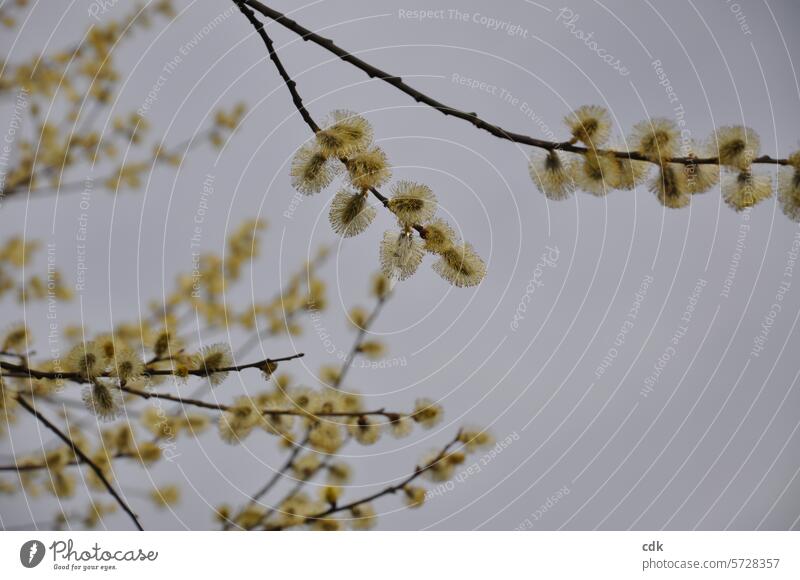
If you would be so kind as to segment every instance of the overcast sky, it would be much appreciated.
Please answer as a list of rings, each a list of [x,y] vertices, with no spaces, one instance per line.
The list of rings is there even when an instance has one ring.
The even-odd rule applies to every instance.
[[[449,287],[425,262],[413,279],[400,283],[373,330],[388,341],[389,357],[405,364],[386,370],[354,368],[345,385],[366,395],[367,406],[406,409],[421,395],[440,400],[447,412],[442,425],[399,442],[387,438],[374,448],[348,447],[358,473],[350,497],[365,494],[410,471],[420,455],[450,439],[461,423],[489,425],[502,450],[472,457],[477,466],[420,510],[403,510],[398,497],[379,501],[382,529],[787,529],[798,526],[800,507],[797,363],[800,282],[791,276],[790,250],[800,228],[784,217],[774,197],[743,214],[728,209],[715,188],[679,211],[664,209],[646,187],[598,198],[581,192],[563,203],[548,202],[527,177],[528,150],[425,107],[273,23],[268,25],[281,56],[316,118],[341,107],[365,114],[394,166],[394,178],[421,181],[434,188],[444,215],[488,262],[487,279],[476,289]],[[800,6],[790,0],[731,2],[551,0],[453,3],[321,0],[301,6],[279,0],[273,6],[433,97],[517,132],[559,141],[568,135],[560,119],[573,108],[592,103],[607,107],[621,136],[646,116],[684,118],[692,136],[702,141],[720,125],[745,124],[760,133],[763,153],[784,157],[798,147],[800,90],[792,61],[800,52]],[[330,309],[322,323],[340,351],[352,344],[344,313],[354,304],[370,305],[368,286],[382,232],[393,224],[384,211],[363,235],[340,243],[326,221],[331,190],[294,204],[287,168],[294,149],[310,136],[253,30],[229,2],[177,2],[179,17],[140,33],[119,47],[118,62],[124,76],[113,114],[139,109],[168,63],[181,54],[146,113],[154,132],[176,144],[204,130],[215,107],[245,101],[251,108],[244,126],[220,154],[201,147],[178,170],[157,168],[140,192],[92,192],[87,212],[76,193],[2,204],[3,235],[23,234],[56,244],[58,265],[73,283],[77,275],[79,214],[88,212],[86,285],[74,303],[59,310],[61,324],[83,320],[93,332],[131,318],[172,286],[175,272],[191,270],[191,233],[205,178],[212,174],[215,188],[201,234],[203,249],[220,250],[226,234],[244,218],[261,216],[270,222],[262,254],[229,299],[243,305],[269,296],[318,244],[334,243],[335,253],[322,272],[330,283]],[[149,529],[212,527],[209,505],[242,503],[282,461],[272,438],[260,433],[234,449],[209,436],[180,442],[180,460],[156,466],[149,476],[139,468],[123,468],[123,487]],[[77,41],[90,21],[91,2],[36,3],[19,33],[4,33],[2,44],[11,61]],[[265,356],[303,350],[308,356],[290,369],[298,381],[312,382],[319,365],[336,362],[308,320],[307,333],[297,341],[271,340],[260,347]],[[48,518],[56,503],[0,498],[4,527]],[[154,484],[180,483],[185,493],[174,513],[154,511],[140,495]],[[214,391],[222,402],[260,386],[246,373]],[[34,305],[23,313],[34,329],[47,327],[43,309]],[[35,450],[40,434],[32,428],[13,445]],[[102,21],[120,17],[129,7],[123,1],[99,15]],[[4,302],[3,320],[19,320],[23,314],[15,304]],[[106,525],[126,530],[130,523],[122,515],[109,518]],[[776,317],[769,314],[781,288],[787,289]],[[226,337],[224,332],[203,336],[204,343]]]

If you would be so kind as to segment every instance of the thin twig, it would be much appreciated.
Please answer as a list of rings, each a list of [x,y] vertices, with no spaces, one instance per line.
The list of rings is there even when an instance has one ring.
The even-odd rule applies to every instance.
[[[41,470],[51,468],[47,463],[22,463],[24,464],[6,465],[0,466],[0,471],[12,471],[21,472]],[[115,454],[108,457],[112,459],[138,458],[139,454],[124,452]],[[79,459],[74,459],[64,463],[60,466],[68,467],[84,465],[84,462]]]
[[[459,430],[455,437],[439,452],[436,457],[424,466],[416,466],[413,472],[397,484],[389,486],[368,496],[340,505],[333,505],[326,509],[313,515],[305,517],[306,524],[309,520],[317,520],[339,512],[350,510],[361,505],[374,501],[382,497],[396,493],[434,467],[440,461],[444,459],[452,447],[456,446],[460,441],[462,432]],[[268,529],[273,530],[282,530],[283,526],[278,526]]]
[[[0,361],[0,367],[5,371],[4,375],[8,377],[57,380],[68,380],[81,383],[88,383],[92,380],[79,372],[67,372],[45,371],[33,369],[26,366]],[[262,369],[267,365],[297,359],[303,357],[305,353],[299,353],[277,358],[269,358],[246,364],[209,369],[203,368],[190,369],[186,371],[189,375],[205,377],[211,374],[229,372],[238,372],[252,368]],[[147,369],[142,373],[142,377],[165,376],[174,376],[179,374],[174,370],[168,369]],[[114,376],[109,371],[97,375],[93,378],[108,378]]]
[[[306,282],[312,276],[315,271],[323,265],[329,254],[329,248],[326,246],[321,246],[321,248],[313,259],[304,264],[303,269],[306,275]],[[251,335],[243,344],[238,347],[234,353],[234,360],[239,359],[247,355],[256,345],[260,344],[261,334],[257,329]],[[302,274],[302,271],[293,273],[288,282],[268,303],[273,303],[289,293],[291,288]],[[199,396],[213,386],[207,379],[193,391],[193,397]],[[290,323],[301,310],[297,309],[290,312],[284,316],[286,324]],[[273,336],[277,334],[270,331],[266,336]]]
[[[325,411],[315,412],[302,409],[275,409],[268,408],[258,410],[264,415],[280,416],[284,415],[308,417],[312,419],[319,417],[350,417],[373,416],[382,416],[390,420],[396,420],[399,414],[387,411],[383,408],[369,411]],[[232,410],[236,406],[209,402],[197,399],[184,398],[165,393],[146,391],[120,385],[120,390],[145,399],[162,399],[186,405],[223,412]]]
[[[310,430],[307,430],[305,437],[300,443],[296,444],[284,463],[272,476],[263,487],[251,496],[245,507],[238,511],[240,515],[246,509],[256,504],[263,497],[279,482],[292,467],[297,457],[308,442],[310,437]],[[226,521],[222,530],[229,530],[239,516],[234,516]]]
[[[446,115],[465,120],[477,128],[488,132],[498,138],[547,150],[560,150],[585,155],[590,149],[575,144],[569,141],[562,142],[548,141],[508,130],[484,120],[475,113],[467,112],[445,104],[412,87],[397,76],[386,72],[370,64],[336,45],[331,39],[325,38],[304,27],[280,12],[269,7],[257,0],[234,0],[241,6],[242,1],[265,16],[302,37],[303,40],[312,42],[332,53],[340,59],[358,68],[369,76],[383,81],[411,97],[417,102],[425,104]],[[615,157],[658,164],[658,162],[638,152],[597,149],[599,154],[610,154]],[[718,158],[697,158],[688,156],[670,158],[668,162],[688,165],[699,164],[720,164]],[[752,163],[788,165],[788,159],[776,159],[766,155],[752,159]]]
[[[158,398],[173,401],[180,405],[176,411],[182,409],[182,405],[191,405],[218,411],[224,411],[230,408],[225,405],[214,405],[193,399],[174,397],[170,395],[137,390],[127,387],[123,390],[129,393],[146,399],[151,398]],[[33,471],[50,468],[46,463],[26,463],[10,465],[0,465],[0,471],[13,471],[18,472]],[[308,274],[323,264],[328,254],[327,251],[320,253],[307,265],[306,269]],[[365,413],[353,413],[353,416],[370,415],[382,415],[391,421],[399,414],[387,412],[380,409],[376,411],[369,411]],[[246,354],[245,349],[249,351],[251,347],[258,343],[258,334],[254,334],[251,338],[255,339],[248,342],[241,348],[241,352],[237,352],[237,356]],[[111,458],[113,459],[135,458],[139,456],[134,453],[118,453]],[[64,464],[65,468],[84,464],[78,458]],[[308,442],[306,438],[293,452],[292,463],[301,448]],[[257,500],[270,490],[260,490],[253,495]],[[289,291],[285,287],[275,299],[276,299]],[[307,412],[297,412],[292,414],[310,416]],[[265,410],[264,415],[275,414],[269,410]],[[0,353],[10,356],[19,356],[14,353]],[[293,280],[301,274],[297,273],[292,278]],[[285,414],[280,410],[276,414]],[[59,403],[68,403],[68,401],[62,401]],[[331,414],[321,414],[327,416]]]
[[[79,181],[52,184],[34,187],[32,185],[34,180],[38,181],[56,170],[63,170],[68,166],[46,166],[42,168],[37,168],[38,173],[27,176],[26,181],[21,182],[10,188],[5,192],[6,196],[17,195],[23,193],[44,195],[48,194],[82,190],[86,188],[89,178]],[[160,150],[157,156],[145,160],[129,162],[128,166],[147,162],[160,163],[167,163],[169,158],[178,155],[182,158],[191,150],[203,143],[205,139],[213,133],[213,129],[208,129],[196,137],[187,138],[169,150]],[[110,179],[115,179],[119,174],[115,173],[99,178],[91,178],[92,182],[103,183]]]
[[[29,354],[21,354],[13,352],[7,351],[0,351],[0,356],[2,356],[14,358],[23,362],[29,358]]]
[[[247,505],[250,506],[256,503],[270,491],[277,483],[286,471],[291,468],[295,460],[300,452],[309,441],[309,435],[307,435],[300,443],[295,445],[292,451],[284,464],[263,487],[256,492],[250,499]]]
[[[351,349],[343,362],[341,369],[332,387],[338,389],[344,380],[346,374],[352,366],[352,362],[359,351],[364,337],[366,333],[381,311],[386,301],[386,296],[383,295],[379,297],[373,310],[364,323],[359,328],[357,336]]]
[[[254,27],[266,46],[270,58],[275,65],[284,83],[287,87],[292,97],[292,101],[303,119],[315,135],[321,130],[306,108],[300,95],[295,82],[287,72],[276,52],[273,42],[267,33],[262,22],[258,20],[248,6],[247,0],[234,0],[240,10],[248,19]],[[388,208],[389,199],[373,186],[368,189],[374,197],[380,201],[383,207]],[[425,228],[420,224],[413,224],[412,227],[424,238],[426,234]],[[347,167],[350,162],[346,157],[339,157],[340,161]]]
[[[265,32],[263,23],[256,18],[252,10],[247,6],[243,0],[233,0],[239,9],[250,22],[261,37],[266,46],[269,56],[290,92],[295,106],[302,117],[314,133],[318,133],[321,129],[308,112],[299,93],[296,89],[296,84],[291,78],[278,57],[271,39]]]
[[[353,360],[357,354],[367,331],[380,313],[387,299],[390,294],[380,296],[373,310],[368,317],[364,324],[360,326],[352,347],[342,366],[332,387],[338,389],[342,383],[349,369],[352,365]],[[300,492],[316,474],[326,468],[332,461],[337,454],[333,453],[328,455],[324,461],[320,464],[314,472],[307,477],[297,481],[295,485],[276,505],[279,506],[288,501]],[[265,522],[273,515],[277,508],[272,506],[261,518],[259,522]],[[347,437],[340,448],[345,446],[350,439],[349,433]],[[387,418],[391,421],[397,419],[398,415],[395,414]]]
[[[294,485],[274,506],[269,508],[261,517],[255,527],[263,525],[265,529],[269,529],[267,523],[270,517],[272,517],[279,508],[284,505],[293,498],[318,474],[328,468],[332,461],[335,455],[330,455],[322,462],[306,477],[297,480]]]
[[[21,406],[61,439],[65,443],[71,448],[74,454],[90,467],[112,496],[133,521],[140,532],[144,530],[139,521],[136,515],[114,488],[98,465],[91,459],[64,433],[59,428],[40,413],[21,395],[17,395],[17,400]]]

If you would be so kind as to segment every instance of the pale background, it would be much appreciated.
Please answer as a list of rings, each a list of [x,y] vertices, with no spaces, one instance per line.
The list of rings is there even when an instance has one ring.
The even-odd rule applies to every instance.
[[[374,448],[351,447],[358,475],[349,497],[365,494],[410,471],[421,454],[450,438],[462,422],[489,426],[497,439],[514,442],[421,510],[401,510],[399,497],[378,502],[382,529],[796,529],[800,510],[797,362],[800,283],[794,280],[758,358],[750,353],[778,289],[798,227],[783,216],[773,197],[744,216],[725,207],[717,190],[703,195],[682,211],[664,210],[645,188],[600,199],[581,193],[564,203],[549,203],[531,184],[525,164],[529,151],[423,106],[277,26],[268,26],[315,117],[340,107],[366,114],[395,167],[395,177],[426,181],[436,192],[444,212],[488,262],[488,277],[478,289],[452,289],[426,265],[400,287],[374,329],[390,343],[390,357],[405,357],[408,366],[386,370],[353,369],[346,386],[368,394],[368,405],[407,409],[419,395],[442,400],[447,419],[434,430],[397,442],[387,438]],[[399,17],[398,9],[451,9],[449,4],[321,1],[301,6],[278,0],[274,8],[293,11],[293,18],[439,99],[516,131],[546,138],[567,136],[560,118],[586,102],[605,105],[623,132],[647,116],[675,116],[651,63],[660,59],[694,136],[704,140],[717,125],[746,124],[759,132],[764,153],[785,157],[798,146],[800,91],[792,61],[800,52],[800,7],[793,1],[700,2],[684,1],[458,2],[468,21],[446,18],[421,22]],[[61,325],[83,320],[95,332],[132,317],[172,284],[175,271],[191,269],[190,233],[205,173],[215,174],[215,192],[203,232],[203,248],[219,250],[226,233],[244,218],[261,215],[271,222],[263,254],[231,300],[264,299],[318,244],[338,241],[326,221],[329,192],[302,201],[290,220],[282,217],[292,198],[287,162],[308,133],[251,27],[228,2],[178,2],[180,17],[140,33],[119,48],[119,66],[126,74],[114,113],[139,108],[166,63],[209,22],[224,15],[169,76],[147,118],[173,144],[204,129],[212,108],[245,100],[252,108],[244,126],[220,155],[202,148],[177,171],[157,168],[142,191],[90,196],[87,286],[77,302],[58,310]],[[282,461],[272,438],[259,433],[234,448],[209,437],[179,440],[180,459],[147,472],[128,466],[117,474],[147,529],[211,528],[211,505],[242,503]],[[330,282],[331,308],[323,322],[339,349],[347,350],[352,340],[343,312],[357,302],[369,306],[368,279],[377,264],[377,240],[392,222],[382,213],[366,234],[344,242],[322,272]],[[71,280],[76,275],[79,194],[7,202],[2,207],[3,236],[21,233],[56,244],[58,265]],[[34,2],[31,16],[18,32],[3,32],[2,47],[12,60],[78,40],[90,19],[86,0],[66,3]],[[309,326],[299,341],[272,340],[261,345],[267,356],[303,349],[308,357],[285,368],[307,383],[320,364],[336,362]],[[47,525],[55,500],[25,501],[0,497],[2,526]],[[690,323],[648,397],[640,395],[645,381],[667,349],[699,279],[706,281]],[[562,7],[580,15],[576,24],[631,72],[620,76],[556,19]],[[634,323],[606,373],[597,375],[646,276],[653,278]],[[154,510],[142,496],[154,484],[179,483],[185,491],[176,512]],[[44,338],[44,309],[5,303],[2,318],[9,323],[24,318]],[[255,372],[230,381],[214,392],[221,402],[259,386]],[[494,85],[519,99],[518,103],[452,82],[454,73]],[[15,450],[33,450],[52,437],[31,427],[14,435]],[[522,28],[527,34],[509,35],[471,20],[475,12]],[[540,281],[516,330],[510,325],[533,277]],[[535,271],[546,247],[558,248],[556,265]],[[132,7],[120,1],[101,18],[117,18]],[[107,518],[107,527],[129,529],[124,514]],[[735,273],[728,298],[721,294],[731,270]],[[81,489],[67,508],[86,504]],[[7,460],[11,442],[3,440],[0,449]]]

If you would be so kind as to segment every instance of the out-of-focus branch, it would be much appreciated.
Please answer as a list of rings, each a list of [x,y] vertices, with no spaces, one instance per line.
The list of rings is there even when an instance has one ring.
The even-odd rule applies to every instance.
[[[392,420],[399,415],[382,409],[367,411],[359,411],[317,412],[300,409],[266,409],[259,410],[264,415],[283,416],[281,415],[300,416],[309,418],[320,417],[350,417],[373,416],[382,416]],[[147,399],[152,398],[166,400],[190,406],[224,412],[232,410],[234,406],[209,402],[203,400],[184,398],[168,394],[141,390],[121,385],[120,390]]]
[[[269,519],[273,516],[280,507],[288,502],[298,495],[307,484],[318,474],[324,471],[332,462],[335,455],[329,455],[307,476],[296,481],[294,486],[273,506],[268,509],[261,518],[258,525],[263,525],[265,529],[271,529],[268,523]]]
[[[353,360],[358,353],[365,335],[380,313],[389,295],[380,295],[373,310],[363,324],[359,326],[358,333],[351,349],[345,359],[343,363],[340,371],[333,386],[335,388],[339,388],[352,365]]]
[[[35,408],[25,397],[18,395],[17,399],[21,407],[36,418],[42,424],[55,434],[66,444],[70,447],[72,451],[80,460],[88,465],[103,484],[115,500],[129,516],[140,531],[144,530],[135,514],[109,481],[99,466],[93,461],[73,442],[71,438],[67,435],[40,413]]]
[[[87,180],[75,181],[32,187],[29,182],[44,178],[56,171],[61,170],[63,166],[47,166],[39,169],[39,173],[30,176],[28,181],[16,185],[5,192],[7,197],[27,193],[40,195],[56,193],[81,191],[87,188]],[[162,150],[154,157],[145,161],[154,163],[163,163],[174,157],[183,156],[204,141],[213,131],[208,130],[196,138],[188,138],[169,150]],[[112,174],[97,178],[91,178],[91,182],[103,183],[116,176]],[[143,161],[128,163],[134,165]]]
[[[51,468],[45,463],[22,463],[24,464],[12,465],[4,465],[0,466],[0,471],[7,471],[24,472],[41,470]],[[110,459],[121,459],[138,457],[135,453],[124,452],[126,453],[119,453],[109,456]],[[63,466],[77,466],[85,464],[81,459],[77,458],[63,464]]]
[[[342,383],[355,357],[358,353],[366,333],[377,318],[390,294],[381,294],[373,310],[363,324],[359,325],[359,330],[350,351],[344,361],[332,387],[338,389]],[[277,506],[283,505],[297,495],[308,483],[318,473],[325,469],[332,461],[336,454],[329,454],[326,458],[311,475],[296,482],[295,486],[275,505]],[[278,508],[273,506],[261,517],[261,522],[267,522]],[[388,416],[387,417],[390,421],[397,418],[397,414]],[[343,447],[350,438],[349,434],[347,438],[343,443]],[[292,467],[290,462],[287,467]]]
[[[321,519],[339,512],[350,510],[361,505],[374,501],[382,497],[396,493],[434,467],[437,463],[445,458],[451,449],[460,442],[462,432],[459,430],[455,437],[428,463],[423,466],[416,466],[413,472],[398,483],[387,487],[380,491],[374,493],[363,498],[339,505],[332,505],[327,509],[316,514],[304,517],[307,524],[307,522]],[[273,530],[280,530],[285,528],[279,526],[267,528]]]
[[[307,430],[305,437],[301,442],[295,443],[294,447],[284,463],[260,489],[250,497],[246,505],[239,513],[256,504],[262,498],[273,489],[276,484],[285,476],[292,467],[296,459],[302,450],[308,443],[311,432]],[[229,530],[236,520],[236,515],[226,521],[223,526],[223,530]]]
[[[74,382],[83,383],[92,382],[86,376],[77,372],[66,372],[44,371],[33,369],[26,366],[0,361],[0,366],[4,371],[4,376],[16,378],[24,378],[58,380],[69,380]],[[239,365],[210,369],[202,368],[188,369],[187,374],[204,377],[214,373],[238,372],[253,368],[262,369],[271,364],[296,359],[303,357],[303,352],[278,358],[264,359],[256,362]],[[179,372],[169,369],[148,369],[141,375],[145,377],[162,376],[176,376]],[[97,377],[105,378],[112,377],[111,373],[106,372],[97,375]]]
[[[303,119],[315,134],[320,131],[320,127],[311,116],[306,108],[300,95],[296,88],[296,84],[292,79],[278,57],[271,39],[266,33],[262,22],[257,19],[252,11],[243,0],[233,0],[240,10],[250,22],[265,43],[269,56],[290,92],[295,106]]]

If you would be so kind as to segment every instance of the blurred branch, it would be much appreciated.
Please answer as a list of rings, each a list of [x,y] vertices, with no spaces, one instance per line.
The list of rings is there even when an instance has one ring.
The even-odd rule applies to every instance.
[[[277,510],[298,495],[307,484],[315,477],[329,466],[332,462],[335,455],[327,455],[325,460],[320,463],[308,476],[297,480],[294,485],[275,505],[267,510],[261,518],[258,525],[263,525],[265,529],[269,529],[268,520]]]
[[[300,95],[296,88],[296,83],[293,81],[278,57],[271,39],[266,33],[264,29],[263,23],[256,18],[252,10],[248,8],[243,0],[233,0],[240,10],[250,22],[261,37],[265,44],[270,58],[284,81],[291,94],[293,102],[298,111],[303,119],[315,134],[321,130],[306,108]]]
[[[351,367],[355,357],[359,352],[365,335],[380,313],[389,295],[382,295],[378,297],[376,305],[364,323],[365,324],[359,326],[358,333],[351,349],[345,359],[333,387],[338,389],[344,380],[347,373]]]
[[[7,377],[58,380],[69,380],[80,383],[88,383],[92,381],[81,373],[72,372],[43,371],[30,368],[26,366],[0,361],[0,367],[5,371],[3,375]],[[277,358],[268,358],[256,362],[232,366],[209,369],[203,368],[187,369],[189,375],[205,377],[211,374],[231,372],[238,372],[252,368],[263,369],[268,365],[300,358],[304,356],[304,352]],[[162,376],[179,376],[178,372],[171,369],[146,369],[142,375],[143,377]],[[96,378],[111,378],[113,374],[106,372],[98,374]]]
[[[51,165],[37,168],[37,173],[30,176],[28,181],[20,183],[8,189],[5,193],[6,197],[19,195],[24,193],[41,195],[55,193],[80,191],[87,188],[87,184],[96,182],[103,183],[115,178],[117,174],[111,174],[97,178],[91,177],[83,180],[32,187],[30,185],[33,180],[43,179],[55,171],[61,171],[67,166],[62,163],[62,165]],[[210,129],[200,134],[199,138],[191,137],[184,140],[170,150],[159,149],[157,156],[141,161],[131,161],[127,165],[135,165],[146,161],[154,164],[163,163],[170,163],[170,158],[178,158],[182,161],[184,156],[200,144],[214,132]],[[98,142],[97,148],[101,147]]]
[[[331,411],[319,412],[300,409],[260,409],[261,414],[277,416],[298,416],[310,418],[321,417],[351,417],[374,416],[382,416],[390,420],[396,419],[398,414],[381,409],[369,411]],[[236,406],[208,402],[203,400],[184,398],[164,393],[145,391],[124,386],[119,386],[120,390],[145,399],[152,398],[166,400],[186,405],[223,412],[233,410]]]
[[[22,407],[69,446],[74,454],[82,461],[88,465],[116,501],[129,516],[140,531],[144,530],[137,517],[108,480],[100,467],[93,461],[63,432],[45,417],[36,410],[32,404],[28,402],[26,398],[18,394],[17,399],[21,407]]]
[[[436,457],[424,466],[417,466],[412,473],[397,484],[387,487],[373,494],[351,502],[340,505],[333,505],[327,509],[316,514],[304,517],[306,522],[321,519],[339,512],[350,510],[361,505],[371,502],[385,496],[394,494],[418,478],[445,458],[451,449],[460,442],[462,432],[460,429],[456,435],[436,456]],[[282,530],[281,525],[267,529],[274,530]]]
[[[251,496],[245,507],[240,510],[240,514],[248,508],[253,506],[273,488],[288,472],[292,467],[297,457],[308,442],[310,437],[310,430],[307,430],[304,438],[300,443],[296,443],[284,464],[276,471],[263,487]],[[227,520],[223,526],[223,530],[229,530],[231,526],[235,524],[237,517],[235,516]]]
[[[282,301],[283,297],[289,293],[292,287],[298,279],[302,279],[301,275],[305,273],[306,285],[308,289],[308,282],[315,273],[316,270],[322,266],[329,256],[329,247],[325,246],[321,246],[314,258],[305,263],[301,271],[296,272],[291,275],[288,282],[283,288],[279,290],[270,302]],[[260,330],[256,329],[245,342],[240,345],[234,353],[234,359],[239,359],[247,355],[256,345],[260,344],[261,336]],[[206,391],[211,387],[210,381],[206,380],[203,384],[199,385],[193,392],[193,398],[196,398]],[[285,325],[288,325],[301,310],[292,310],[284,317]],[[275,336],[274,332],[268,332],[266,336]],[[179,407],[176,412],[181,409]]]
[[[34,471],[51,468],[47,463],[22,463],[24,464],[6,465],[0,466],[0,471],[10,471],[21,472]],[[136,453],[117,453],[108,457],[111,459],[120,459],[137,457]],[[79,458],[63,463],[64,466],[77,466],[82,465],[85,463]]]

